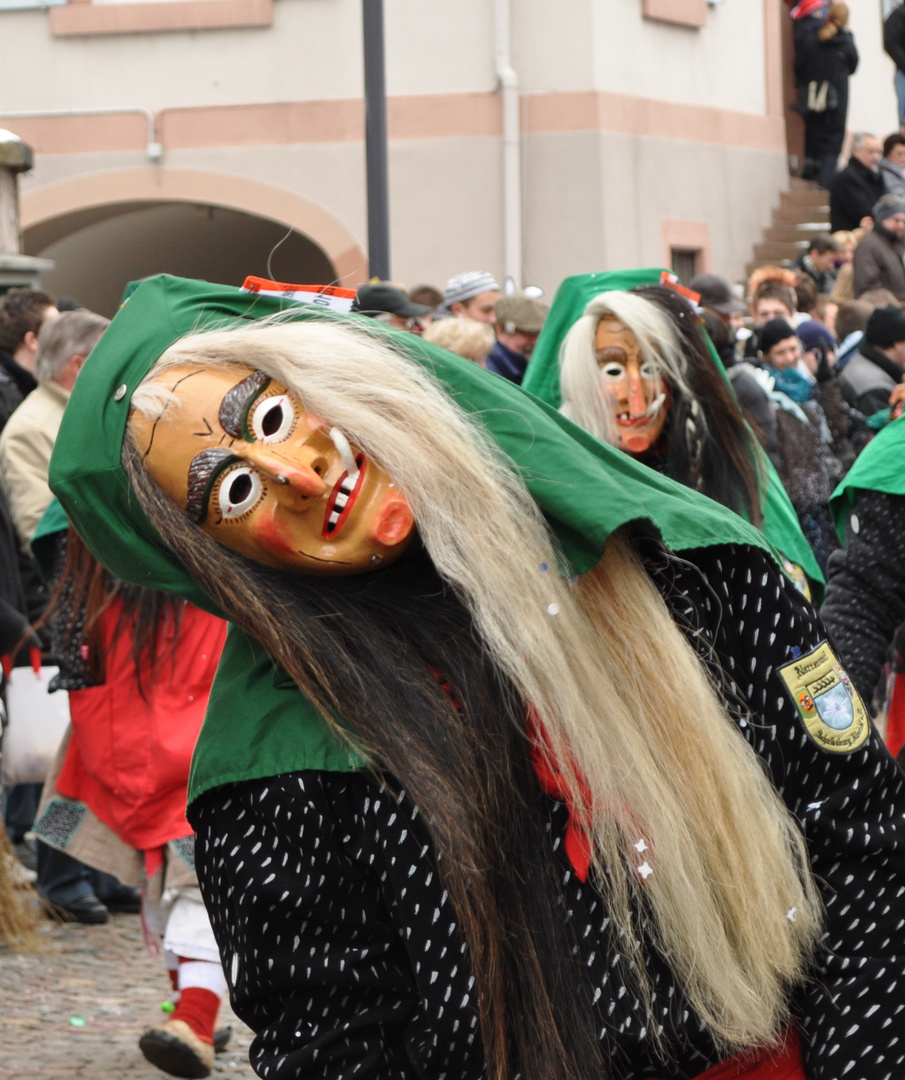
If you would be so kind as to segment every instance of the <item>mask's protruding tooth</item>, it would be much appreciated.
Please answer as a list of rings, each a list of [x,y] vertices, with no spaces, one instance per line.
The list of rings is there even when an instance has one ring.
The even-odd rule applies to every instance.
[[[348,479],[352,486],[357,482],[359,471],[350,443],[344,434],[336,427],[331,427],[328,434],[342,460],[348,474]]]
[[[657,415],[662,408],[666,400],[666,396],[665,393],[661,393],[650,405],[647,411],[652,417]]]

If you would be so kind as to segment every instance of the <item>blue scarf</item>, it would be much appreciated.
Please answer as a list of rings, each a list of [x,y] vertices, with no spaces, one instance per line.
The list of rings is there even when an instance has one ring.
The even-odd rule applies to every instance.
[[[785,394],[793,401],[801,405],[811,399],[813,388],[811,382],[800,372],[794,368],[780,370],[765,364],[765,368],[774,379],[775,388]]]

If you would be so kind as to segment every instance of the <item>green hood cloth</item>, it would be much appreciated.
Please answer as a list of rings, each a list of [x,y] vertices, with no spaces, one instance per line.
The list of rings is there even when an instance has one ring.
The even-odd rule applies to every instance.
[[[630,521],[679,552],[730,542],[771,549],[761,534],[730,511],[658,474],[599,441],[511,383],[416,337],[353,315],[338,315],[221,285],[159,275],[142,283],[115,317],[83,367],[66,410],[51,461],[50,482],[69,519],[96,557],[119,579],[176,593],[219,615],[209,598],[200,591],[140,509],[121,467],[120,458],[132,392],[162,353],[179,338],[201,329],[222,328],[289,310],[300,320],[350,320],[383,336],[428,371],[463,409],[483,423],[524,480],[558,540],[569,573],[583,574],[600,560],[608,534]],[[305,769],[344,771],[360,768],[364,761],[330,727],[263,649],[231,626],[193,762],[189,801],[222,784]]]
[[[522,387],[555,408],[562,405],[559,376],[559,356],[562,343],[569,329],[583,314],[588,303],[603,292],[619,290],[627,291],[637,286],[660,284],[665,271],[655,268],[588,273],[566,278],[559,287],[529,363]],[[762,530],[773,545],[787,560],[800,566],[808,579],[815,602],[823,598],[824,578],[811,548],[803,534],[796,513],[775,469],[755,437],[754,442],[766,482],[762,508]],[[714,363],[735,397],[731,382],[711,341],[704,333]]]
[[[855,504],[857,492],[861,490],[879,492],[887,494],[905,496],[905,415],[890,423],[877,434],[860,453],[849,471],[831,495],[830,506],[839,539],[843,544],[845,539],[845,524]]]

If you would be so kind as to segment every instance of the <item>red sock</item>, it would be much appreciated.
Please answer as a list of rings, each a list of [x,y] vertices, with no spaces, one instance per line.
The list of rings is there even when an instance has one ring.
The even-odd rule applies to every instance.
[[[174,993],[179,991],[178,980],[178,967],[176,968],[168,968],[167,971]]]
[[[201,1041],[212,1045],[214,1029],[221,999],[212,991],[198,987],[190,987],[182,989],[180,998],[170,1018],[184,1021]]]

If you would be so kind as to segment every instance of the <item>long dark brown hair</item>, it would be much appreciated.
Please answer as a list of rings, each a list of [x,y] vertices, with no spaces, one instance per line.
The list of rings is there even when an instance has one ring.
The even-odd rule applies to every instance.
[[[60,565],[59,576],[46,611],[37,625],[50,627],[53,651],[60,659],[79,647],[91,684],[101,684],[107,679],[102,616],[117,599],[122,602],[112,636],[114,640],[124,633],[130,634],[132,642],[131,653],[141,696],[145,697],[144,679],[161,677],[164,663],[172,663],[185,602],[174,595],[122,582],[111,575],[95,558],[74,529],[70,527],[65,535],[64,549],[57,558]]]
[[[631,291],[661,308],[670,316],[686,359],[685,379],[687,390],[671,384],[672,402],[667,421],[667,473],[685,486],[694,488],[740,514],[758,528],[762,521],[761,472],[759,448],[738,404],[710,353],[695,313],[689,302],[672,289],[654,285],[636,287]]]

